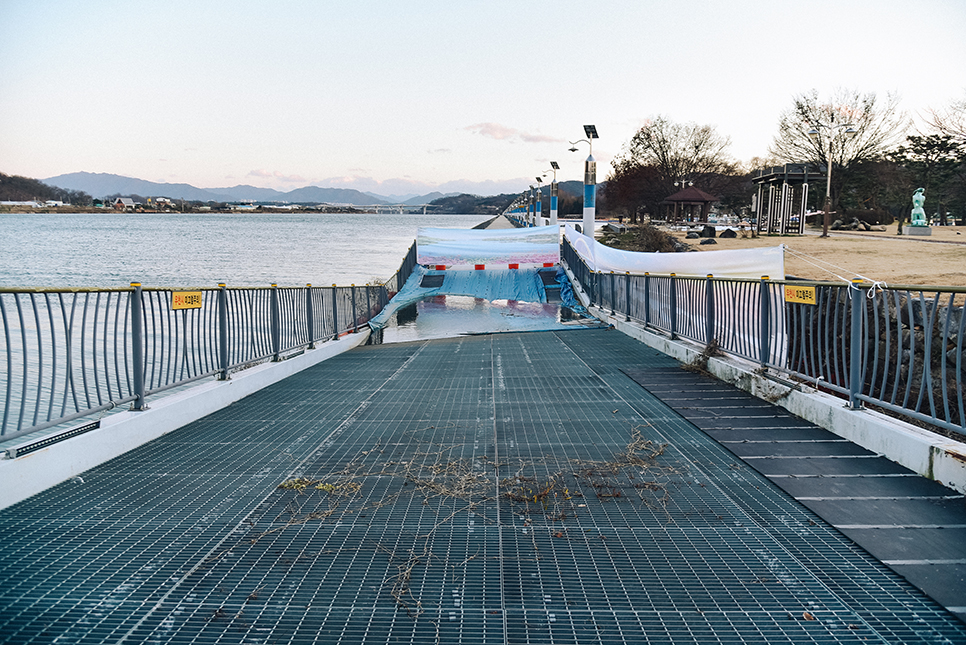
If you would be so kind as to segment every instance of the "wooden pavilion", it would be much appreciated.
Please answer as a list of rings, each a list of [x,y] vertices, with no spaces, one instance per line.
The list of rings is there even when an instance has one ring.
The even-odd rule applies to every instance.
[[[711,204],[719,200],[718,198],[692,186],[690,186],[667,197],[662,203],[667,207],[666,214],[670,221],[693,221],[708,222],[708,218]]]

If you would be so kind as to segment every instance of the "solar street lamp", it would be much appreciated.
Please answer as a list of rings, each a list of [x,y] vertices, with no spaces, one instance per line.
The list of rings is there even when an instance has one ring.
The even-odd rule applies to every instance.
[[[845,128],[844,133],[847,137],[852,137],[858,132],[851,123],[835,124],[814,123],[812,128],[807,132],[808,136],[819,145],[820,150],[826,159],[827,173],[826,197],[823,218],[823,232],[821,237],[827,237],[830,224],[831,198],[832,145],[836,138],[836,131]]]
[[[551,183],[550,198],[550,226],[558,226],[557,213],[557,197],[558,187],[556,179],[556,171],[559,170],[559,164],[555,161],[551,161],[551,170],[553,173],[553,179]]]
[[[592,154],[593,139],[599,138],[595,125],[584,125],[586,139],[571,142],[570,152],[577,152],[577,143],[588,143],[591,152],[585,162],[584,183],[584,195],[582,225],[583,233],[593,239],[594,231],[596,196],[596,163]]]
[[[541,225],[542,213],[542,178],[538,176],[535,178],[537,183],[536,188],[535,216],[534,225],[537,226]]]

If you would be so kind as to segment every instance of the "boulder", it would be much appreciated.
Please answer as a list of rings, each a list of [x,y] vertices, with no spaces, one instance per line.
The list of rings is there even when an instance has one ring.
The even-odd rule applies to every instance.
[[[737,238],[737,232],[733,229],[728,229],[723,230],[719,236],[721,238]]]
[[[686,239],[698,239],[700,236],[698,232],[694,231],[689,231],[686,235]]]
[[[698,244],[703,245],[712,245],[717,244],[716,240],[712,238],[706,238],[708,239],[704,239]]]
[[[714,238],[716,235],[716,231],[714,227],[710,225],[705,225],[702,229],[700,233],[700,237],[707,238]]]

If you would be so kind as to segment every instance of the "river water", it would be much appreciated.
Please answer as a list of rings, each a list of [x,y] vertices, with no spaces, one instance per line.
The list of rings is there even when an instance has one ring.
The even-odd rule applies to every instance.
[[[479,215],[269,213],[143,214],[99,212],[87,214],[0,214],[0,287],[125,287],[136,281],[147,287],[208,287],[224,282],[233,287],[278,285],[283,286],[383,283],[395,273],[421,227],[471,228],[490,218]],[[564,328],[567,313],[555,305],[493,301],[450,295],[412,305],[393,318],[385,332],[385,343],[462,334]]]
[[[230,286],[266,286],[275,282],[281,286],[365,284],[372,281],[385,282],[398,268],[421,226],[470,228],[489,219],[483,215],[269,213],[143,214],[101,212],[84,214],[0,214],[0,287],[124,287],[135,281],[151,287],[213,286],[223,281]]]

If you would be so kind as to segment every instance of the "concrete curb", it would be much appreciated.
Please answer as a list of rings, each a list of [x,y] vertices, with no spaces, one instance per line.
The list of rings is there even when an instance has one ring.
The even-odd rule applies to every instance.
[[[139,412],[127,411],[104,417],[100,428],[17,458],[0,460],[0,509],[10,506],[146,443],[221,409],[253,393],[296,373],[365,343],[370,333],[366,327],[364,331],[321,344],[317,348],[278,363],[265,363],[233,374],[229,381],[207,381],[174,394],[149,402],[149,408]]]

